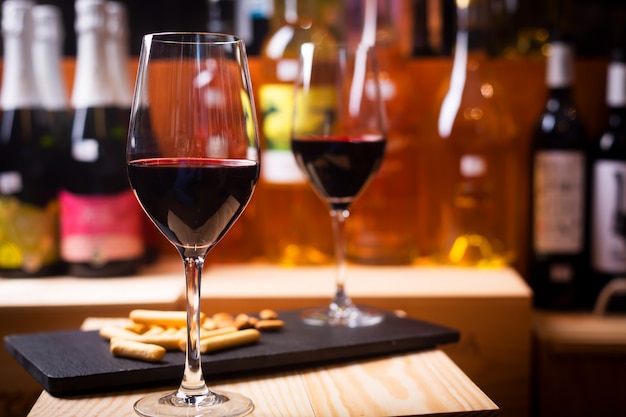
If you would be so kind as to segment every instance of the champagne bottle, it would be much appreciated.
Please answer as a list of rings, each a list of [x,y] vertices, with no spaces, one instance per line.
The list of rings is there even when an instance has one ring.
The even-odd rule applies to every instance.
[[[275,5],[275,22],[273,30],[264,42],[261,53],[261,77],[258,91],[261,134],[263,142],[263,163],[258,192],[258,205],[265,258],[272,262],[289,265],[322,264],[332,261],[332,235],[325,230],[331,230],[330,217],[324,204],[308,184],[299,169],[290,148],[291,123],[293,98],[293,83],[297,71],[300,46],[306,42],[334,42],[334,38],[325,28],[312,18],[311,8],[314,3],[309,0],[276,0]]]
[[[539,308],[562,309],[578,307],[578,290],[586,276],[587,254],[587,234],[585,225],[586,207],[586,178],[588,146],[584,127],[573,100],[574,62],[574,50],[569,42],[553,37],[550,42],[550,49],[546,65],[546,84],[548,91],[545,107],[539,117],[533,132],[530,160],[531,164],[530,217],[529,279],[534,290],[534,305]]]
[[[78,37],[76,70],[71,100],[74,111],[70,145],[65,153],[63,182],[60,195],[61,215],[61,251],[63,259],[69,264],[69,274],[84,277],[99,277],[129,275],[137,272],[144,250],[142,235],[142,214],[129,186],[126,173],[125,152],[128,123],[128,114],[121,111],[116,102],[115,88],[108,70],[106,52],[106,17],[105,2],[101,0],[77,0],[75,4],[76,12],[75,28]]]
[[[4,65],[0,103],[2,108],[2,118],[0,124],[0,276],[11,277],[25,277],[55,275],[63,272],[63,265],[60,260],[58,242],[58,189],[59,181],[58,162],[59,148],[37,90],[31,51],[33,32],[32,12],[33,2],[8,0],[2,3],[2,29],[4,45]]]
[[[394,26],[392,11],[393,0],[372,0],[375,26],[375,48],[378,60],[379,81],[383,103],[386,109],[387,123],[387,147],[381,168],[351,210],[351,220],[347,224],[347,256],[353,262],[373,264],[411,264],[417,255],[417,231],[418,201],[421,195],[417,182],[418,170],[415,165],[418,158],[418,129],[416,117],[414,113],[414,93],[416,88],[407,67],[408,61],[401,49]]]
[[[609,110],[609,115],[606,127],[603,132],[594,143],[590,154],[591,162],[590,239],[590,261],[591,277],[584,295],[584,304],[589,307],[594,303],[601,289],[613,279],[626,277],[626,55],[624,49],[616,49],[613,53],[607,70],[606,103]]]
[[[487,0],[457,1],[457,34],[451,75],[441,90],[445,92],[442,99],[437,120],[437,133],[439,160],[433,155],[432,181],[430,189],[439,205],[437,213],[440,217],[441,237],[438,260],[446,264],[487,268],[500,267],[512,264],[518,255],[516,222],[519,203],[519,134],[516,121],[506,102],[506,92],[498,85],[498,81],[490,69],[490,62],[486,48]]]

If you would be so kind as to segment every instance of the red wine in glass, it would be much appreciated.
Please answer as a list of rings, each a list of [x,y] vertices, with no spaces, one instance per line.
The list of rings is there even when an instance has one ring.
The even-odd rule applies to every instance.
[[[361,192],[381,165],[385,150],[387,140],[381,135],[356,137],[342,136],[322,136],[294,137],[291,142],[292,150],[297,162],[318,194],[334,209],[343,210],[348,209],[354,200]]]

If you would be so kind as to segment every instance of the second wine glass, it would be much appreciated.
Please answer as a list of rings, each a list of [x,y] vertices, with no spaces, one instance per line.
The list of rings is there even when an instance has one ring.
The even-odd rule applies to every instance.
[[[375,52],[373,48],[363,45],[352,47],[344,45],[326,45],[307,43],[301,47],[299,76],[295,83],[295,95],[291,147],[297,162],[316,192],[329,207],[334,229],[336,268],[336,292],[329,306],[314,309],[304,312],[302,317],[305,323],[313,325],[360,327],[378,324],[383,320],[384,314],[377,310],[357,307],[346,293],[346,276],[347,272],[345,222],[349,215],[349,208],[364,189],[381,165],[386,146],[384,117],[379,85]]]

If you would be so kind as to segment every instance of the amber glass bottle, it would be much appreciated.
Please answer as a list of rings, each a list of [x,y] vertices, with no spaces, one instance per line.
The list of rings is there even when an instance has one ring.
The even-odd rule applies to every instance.
[[[486,0],[457,0],[457,33],[452,72],[444,88],[437,118],[437,135],[439,142],[440,156],[432,173],[431,190],[439,202],[439,213],[441,229],[439,256],[442,263],[461,266],[486,267],[500,267],[508,265],[514,261],[517,255],[517,211],[519,207],[520,171],[517,124],[505,101],[506,97],[489,67],[490,63],[485,44],[485,27],[488,21]]]
[[[286,265],[324,264],[332,261],[332,247],[331,234],[327,232],[331,227],[327,208],[308,184],[297,166],[290,148],[293,93],[293,81],[296,76],[300,46],[306,42],[335,42],[335,37],[313,17],[315,2],[310,0],[275,0],[273,28],[263,44],[260,56],[261,66],[257,91],[260,130],[263,146],[261,179],[258,186],[257,207],[264,256],[270,261]]]

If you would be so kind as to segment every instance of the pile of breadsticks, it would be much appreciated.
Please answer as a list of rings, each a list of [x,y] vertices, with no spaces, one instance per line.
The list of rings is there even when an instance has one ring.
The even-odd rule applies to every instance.
[[[161,362],[167,350],[185,350],[187,341],[186,325],[187,321],[186,311],[168,311],[137,309],[130,312],[128,325],[122,326],[111,325],[102,327],[99,332],[100,336],[110,341],[110,351],[114,356],[130,358],[152,362]],[[275,311],[268,309],[264,309],[256,316],[242,313],[237,315],[233,315],[229,313],[217,313],[209,317],[201,312],[200,350],[202,354],[256,343],[260,340],[261,331],[275,331],[283,328],[284,324]]]

